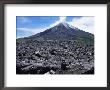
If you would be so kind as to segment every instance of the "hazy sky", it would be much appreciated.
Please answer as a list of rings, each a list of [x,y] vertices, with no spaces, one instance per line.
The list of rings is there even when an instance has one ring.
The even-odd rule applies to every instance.
[[[90,16],[92,17],[88,16],[90,17],[84,16],[17,16],[16,19],[16,24],[17,38],[25,37],[36,34],[37,33],[41,32],[47,29],[56,25],[61,22],[65,22],[82,30],[87,32],[94,33],[94,17]]]

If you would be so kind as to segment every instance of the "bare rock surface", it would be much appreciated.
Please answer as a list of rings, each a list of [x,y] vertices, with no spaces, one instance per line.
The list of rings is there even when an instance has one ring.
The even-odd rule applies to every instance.
[[[94,35],[91,34],[77,29],[77,28],[70,27],[69,25],[60,24],[56,26],[45,31],[29,37],[24,38],[20,38],[16,40],[16,73],[19,74],[94,74]],[[62,63],[63,60],[66,64],[64,71],[61,67]]]

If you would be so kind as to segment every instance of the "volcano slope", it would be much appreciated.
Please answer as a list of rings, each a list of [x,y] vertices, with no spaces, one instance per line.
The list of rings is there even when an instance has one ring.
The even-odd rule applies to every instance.
[[[48,74],[54,74],[49,72],[52,70],[54,73],[55,74],[94,74],[94,35],[87,32],[85,32],[66,23],[59,23],[59,24],[49,29],[45,30],[45,31],[28,37],[16,39],[16,74],[44,74],[48,72],[50,73]],[[65,64],[65,69],[62,68],[62,64],[63,62],[67,64]]]

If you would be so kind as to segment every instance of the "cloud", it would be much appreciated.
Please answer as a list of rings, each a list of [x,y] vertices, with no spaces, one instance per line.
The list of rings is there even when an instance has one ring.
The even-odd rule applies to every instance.
[[[21,17],[20,17],[19,21],[20,19],[20,23],[26,23],[30,22],[29,18],[23,16]]]
[[[28,28],[19,28],[15,29],[17,30],[17,38],[20,38],[29,36],[33,34],[32,30]]]
[[[54,23],[50,24],[48,28],[49,28],[53,27],[62,22],[66,22],[66,16],[61,16],[60,15],[59,20],[55,21]]]
[[[65,22],[66,20],[66,16],[63,16],[59,17],[59,22]]]
[[[94,17],[90,16],[92,17],[89,16],[88,17],[74,18],[73,18],[72,22],[68,22],[69,24],[78,28],[86,32],[88,32],[94,34]]]
[[[17,28],[18,31],[27,32],[33,33],[34,34],[44,31],[46,28],[32,28],[34,29],[30,28]],[[49,28],[47,28],[47,29],[48,29]]]
[[[17,33],[18,33],[17,35],[17,38],[20,38],[20,37],[27,37],[39,33],[39,32],[43,32],[45,29],[43,28],[41,29],[41,28],[17,28]],[[21,34],[19,34],[19,31]],[[19,34],[19,35],[18,35]]]
[[[75,16],[71,22],[67,22],[69,24],[82,30],[86,32],[88,32],[94,34],[94,17],[92,16],[86,16],[82,17],[79,18],[77,16],[75,19]],[[58,20],[50,25],[50,26],[45,29],[47,29],[53,27],[62,22],[66,22],[66,17],[67,18],[66,16],[62,16],[58,18],[60,19]]]

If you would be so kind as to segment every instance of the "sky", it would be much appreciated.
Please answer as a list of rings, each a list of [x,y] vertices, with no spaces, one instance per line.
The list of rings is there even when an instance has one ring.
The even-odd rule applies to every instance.
[[[16,35],[17,33],[16,38],[18,38],[27,37],[41,32],[45,31],[45,30],[55,26],[56,25],[62,22],[65,22],[71,25],[80,29],[81,30],[94,34],[94,17],[92,16],[16,16]]]

